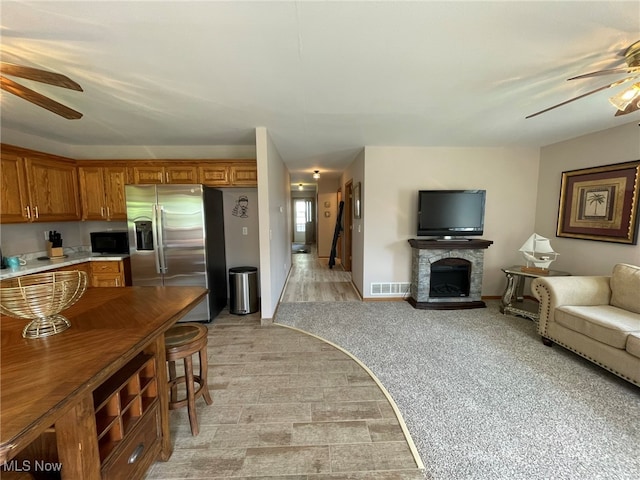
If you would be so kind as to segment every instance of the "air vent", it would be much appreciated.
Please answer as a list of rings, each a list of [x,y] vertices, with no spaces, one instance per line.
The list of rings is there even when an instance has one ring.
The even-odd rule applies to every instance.
[[[371,282],[371,296],[404,296],[408,294],[410,287],[410,283],[406,282]]]

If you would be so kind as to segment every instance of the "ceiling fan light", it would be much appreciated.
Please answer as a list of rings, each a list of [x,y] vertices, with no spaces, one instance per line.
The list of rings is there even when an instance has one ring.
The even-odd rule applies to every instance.
[[[640,83],[637,83],[610,98],[609,99],[610,103],[614,106],[619,110],[623,111],[636,99],[640,98]]]

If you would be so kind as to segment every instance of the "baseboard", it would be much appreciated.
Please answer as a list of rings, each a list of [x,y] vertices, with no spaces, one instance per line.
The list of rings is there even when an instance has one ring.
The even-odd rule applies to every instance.
[[[408,299],[405,297],[389,296],[391,297],[385,297],[381,298],[377,297],[371,297],[363,298],[364,303],[365,302],[375,302],[396,301],[405,301]]]

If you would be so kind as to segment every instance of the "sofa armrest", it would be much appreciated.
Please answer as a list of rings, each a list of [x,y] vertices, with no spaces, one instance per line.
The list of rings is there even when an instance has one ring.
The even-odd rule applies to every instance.
[[[606,305],[610,303],[611,293],[609,276],[560,276],[556,277],[537,278],[532,281],[531,286],[532,293],[540,301],[538,331],[544,337],[546,333],[549,323],[554,321],[554,312],[556,308],[566,305],[578,306],[599,305]]]

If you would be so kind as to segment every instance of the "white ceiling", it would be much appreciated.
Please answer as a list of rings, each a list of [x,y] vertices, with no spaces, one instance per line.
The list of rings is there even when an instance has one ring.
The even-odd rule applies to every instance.
[[[12,95],[2,93],[2,130],[33,135],[89,152],[94,145],[254,145],[254,127],[265,126],[292,174],[292,182],[309,181],[312,169],[328,173],[341,171],[363,146],[541,146],[640,119],[640,111],[619,118],[607,100],[613,90],[604,91],[526,121],[524,116],[623,77],[613,76],[570,82],[564,81],[572,75],[624,64],[619,52],[640,38],[640,1],[428,2],[292,2],[136,1],[13,2],[1,0],[2,60],[64,73],[84,86],[82,93],[15,79],[85,114],[81,120],[66,120]]]

